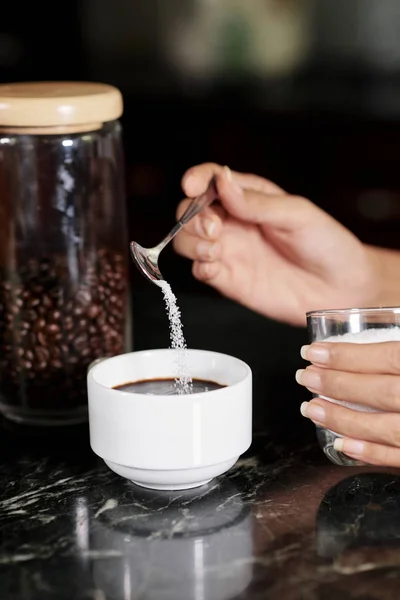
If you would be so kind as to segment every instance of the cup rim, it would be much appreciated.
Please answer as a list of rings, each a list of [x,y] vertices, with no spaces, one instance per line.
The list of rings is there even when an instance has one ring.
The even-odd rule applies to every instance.
[[[400,306],[391,306],[385,307],[379,306],[381,307],[373,307],[359,308],[355,307],[351,308],[333,309],[323,309],[308,311],[306,313],[306,317],[315,316],[320,316],[336,314],[362,314],[381,313],[400,314]]]
[[[252,376],[252,371],[249,365],[242,360],[234,356],[225,353],[202,349],[188,348],[188,352],[202,353],[210,355],[222,356],[231,359],[243,367],[245,371],[245,375],[238,381],[232,384],[213,390],[205,392],[198,392],[188,395],[158,395],[150,396],[138,393],[134,395],[138,397],[145,396],[148,402],[150,398],[157,399],[168,399],[168,401],[188,401],[188,399],[210,398],[210,396],[223,392],[227,389],[234,389],[242,384]],[[131,393],[106,386],[98,381],[94,376],[96,370],[105,362],[116,359],[123,356],[132,355],[145,354],[155,352],[173,352],[172,348],[159,348],[155,349],[149,349],[129,352],[105,358],[101,360],[90,368],[88,373],[87,378],[92,380],[94,384],[111,393],[115,393],[122,398],[127,396],[132,397]]]

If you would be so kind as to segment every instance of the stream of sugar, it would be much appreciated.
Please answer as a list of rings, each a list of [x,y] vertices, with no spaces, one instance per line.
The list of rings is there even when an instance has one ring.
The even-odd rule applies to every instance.
[[[178,306],[176,297],[171,288],[170,284],[164,280],[156,282],[162,290],[169,320],[171,348],[175,350],[175,365],[176,369],[175,384],[178,395],[192,393],[193,384],[192,379],[188,373],[187,346],[184,336],[180,310]]]

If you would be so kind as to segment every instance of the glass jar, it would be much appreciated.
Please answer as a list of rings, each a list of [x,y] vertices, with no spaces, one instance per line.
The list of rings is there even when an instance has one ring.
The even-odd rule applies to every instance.
[[[86,372],[89,364],[96,359],[121,353],[130,349],[129,302],[127,265],[128,261],[121,128],[118,119],[122,113],[122,96],[116,88],[104,84],[59,82],[0,85],[0,411],[5,417],[18,422],[41,425],[72,424],[87,420]]]

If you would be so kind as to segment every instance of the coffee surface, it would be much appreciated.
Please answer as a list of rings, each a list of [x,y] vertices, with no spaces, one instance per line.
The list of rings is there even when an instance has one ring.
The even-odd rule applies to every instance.
[[[122,384],[114,387],[113,389],[120,391],[132,393],[137,393],[149,395],[178,395],[177,385],[175,379],[159,379],[143,380]],[[212,391],[226,387],[226,386],[212,381],[197,379],[193,379],[193,391],[190,393],[200,393]]]

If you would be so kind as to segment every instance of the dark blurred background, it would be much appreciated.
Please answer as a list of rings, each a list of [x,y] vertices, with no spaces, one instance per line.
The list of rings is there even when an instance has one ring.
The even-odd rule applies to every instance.
[[[400,0],[70,0],[66,2],[6,3],[2,5],[0,29],[0,78],[1,82],[40,80],[94,80],[115,84],[124,94],[125,112],[123,117],[130,238],[149,245],[157,244],[173,223],[176,204],[181,199],[180,178],[188,166],[210,160],[271,178],[290,192],[307,196],[353,230],[364,241],[390,247],[400,247],[400,150]],[[189,345],[230,351],[246,358],[272,394],[283,389],[298,362],[298,348],[306,332],[278,325],[217,298],[209,288],[192,280],[189,263],[167,248],[161,260],[162,271],[179,294]],[[133,272],[136,347],[166,345],[166,324],[159,297],[139,273]],[[250,347],[244,352],[237,339],[248,336]],[[276,357],[266,375],[266,352]],[[191,298],[202,296],[202,302],[194,307]],[[157,326],[149,328],[150,316]]]

